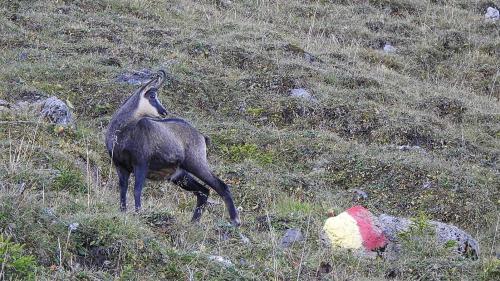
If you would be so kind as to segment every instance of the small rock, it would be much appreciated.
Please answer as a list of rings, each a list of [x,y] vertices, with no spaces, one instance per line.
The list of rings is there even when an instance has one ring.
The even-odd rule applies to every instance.
[[[211,255],[207,257],[209,260],[214,261],[220,264],[225,267],[233,267],[234,265],[230,260],[221,256]]]
[[[42,108],[41,109],[41,113],[43,117],[56,124],[65,126],[70,125],[73,123],[72,115],[69,108],[64,102],[57,98],[58,97],[53,96],[53,97],[48,98],[41,103]]]
[[[398,148],[398,149],[402,151],[421,150],[422,148],[420,146],[416,145],[415,146],[409,145],[401,145],[396,147]]]
[[[246,244],[250,244],[251,243],[249,238],[243,234],[241,232],[239,235],[242,242],[242,243]]]
[[[28,59],[28,53],[26,52],[21,52],[19,55],[19,59],[20,61],[24,61]]]
[[[314,101],[315,99],[306,89],[302,88],[291,89],[291,97],[302,99],[309,101]]]
[[[396,48],[390,44],[388,44],[386,43],[383,48],[383,51],[386,53],[392,53],[396,52]]]
[[[217,7],[227,9],[232,5],[232,1],[228,0],[217,0],[216,3]]]
[[[117,82],[121,82],[126,83],[137,86],[149,81],[150,81],[155,74],[156,73],[148,69],[143,69],[139,71],[135,71],[131,73],[124,73],[119,75],[116,79]]]
[[[354,196],[353,200],[356,201],[363,200],[368,198],[368,194],[365,192],[359,189],[352,189],[353,194],[354,192]]]
[[[308,52],[304,52],[304,56],[303,54],[305,60],[306,60],[310,63],[317,62],[321,62],[323,61],[314,55]]]
[[[302,241],[304,238],[300,230],[298,229],[288,229],[285,233],[281,241],[280,245],[282,248],[286,248],[291,246],[292,245],[296,242]]]
[[[74,223],[69,224],[68,228],[70,231],[74,231],[77,230],[78,226],[79,228],[79,223],[76,222]]]
[[[488,20],[492,21],[496,21],[500,19],[500,14],[499,10],[493,7],[488,7],[486,12],[485,15],[485,19]]]
[[[433,183],[430,181],[426,181],[424,182],[422,187],[425,189],[428,189],[433,187]]]
[[[8,103],[8,102],[4,100],[0,100],[0,109],[5,108],[6,108],[10,109],[11,107],[10,103]]]

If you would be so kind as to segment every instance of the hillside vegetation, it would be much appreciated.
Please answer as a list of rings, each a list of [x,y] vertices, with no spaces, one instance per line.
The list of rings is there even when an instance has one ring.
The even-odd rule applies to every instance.
[[[498,1],[468,0],[310,0],[274,1],[154,0],[60,0],[18,1],[0,0],[0,98],[11,104],[12,109],[0,108],[0,259],[5,280],[327,280],[494,280],[500,275],[498,222],[500,195],[499,157],[500,153],[500,21],[490,23],[483,18],[487,7],[500,5]],[[172,76],[160,93],[161,101],[174,116],[185,118],[211,139],[208,159],[217,175],[230,185],[244,225],[237,229],[229,226],[222,199],[212,191],[213,204],[204,215],[200,224],[189,223],[196,197],[167,182],[147,183],[143,193],[143,213],[120,213],[117,178],[104,146],[104,132],[113,112],[138,87],[115,81],[121,73],[165,68]],[[355,204],[362,204],[376,213],[436,220],[456,225],[472,234],[480,242],[481,254],[478,260],[462,258],[442,249],[432,248],[432,241],[408,241],[407,252],[396,261],[360,258],[352,252],[328,249],[321,244],[318,235],[328,211],[338,213]],[[61,131],[21,105],[33,102],[37,96],[56,96],[74,107],[75,126]],[[278,247],[285,229],[300,228],[306,239],[286,249]],[[291,89],[306,88],[311,97],[291,97]],[[368,193],[368,198],[353,202],[353,188]],[[226,266],[209,258],[217,255],[231,261],[234,266]],[[387,42],[397,49],[389,54],[382,49]]]

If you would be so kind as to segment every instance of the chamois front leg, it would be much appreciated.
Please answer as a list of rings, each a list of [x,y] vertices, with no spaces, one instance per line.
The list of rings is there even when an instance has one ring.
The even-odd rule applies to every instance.
[[[123,213],[127,210],[126,201],[126,197],[128,186],[130,174],[130,172],[123,168],[119,166],[116,166],[117,173],[119,178],[120,196],[120,209]]]
[[[141,211],[141,199],[142,189],[145,181],[146,175],[146,169],[147,171],[146,165],[139,165],[134,167],[135,184],[134,189],[135,210],[137,212]]]

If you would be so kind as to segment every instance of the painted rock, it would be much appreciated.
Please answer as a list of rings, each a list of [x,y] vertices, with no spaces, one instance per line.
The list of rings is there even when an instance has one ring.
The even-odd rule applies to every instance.
[[[334,217],[328,218],[325,222],[323,229],[325,238],[334,246],[338,246],[350,249],[364,249],[369,251],[373,251],[385,247],[387,243],[387,239],[384,235],[379,222],[376,216],[362,206],[354,206]]]

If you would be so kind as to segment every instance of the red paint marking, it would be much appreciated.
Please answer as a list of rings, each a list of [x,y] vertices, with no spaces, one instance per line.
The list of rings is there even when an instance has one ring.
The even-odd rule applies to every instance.
[[[373,224],[372,215],[368,210],[361,206],[357,205],[357,206],[352,207],[346,211],[350,216],[354,218],[357,223],[361,236],[363,240],[363,244],[366,249],[372,251],[383,247],[386,245],[387,241],[384,235],[380,229],[376,229]]]

